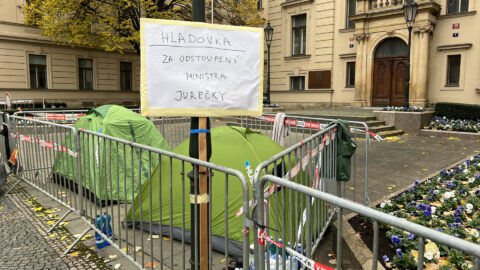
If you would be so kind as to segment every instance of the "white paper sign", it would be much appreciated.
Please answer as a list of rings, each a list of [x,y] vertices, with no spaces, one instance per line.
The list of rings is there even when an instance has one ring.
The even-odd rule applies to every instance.
[[[141,96],[142,114],[146,116],[214,116],[237,115],[261,115],[262,110],[263,62],[263,29],[257,28],[216,25],[194,22],[142,19],[141,36],[142,51]]]

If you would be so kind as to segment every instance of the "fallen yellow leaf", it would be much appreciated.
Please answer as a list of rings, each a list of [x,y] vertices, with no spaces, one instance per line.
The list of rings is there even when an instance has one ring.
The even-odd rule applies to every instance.
[[[47,221],[46,223],[52,225],[56,223],[53,221]]]
[[[69,222],[66,222],[62,225],[65,226],[69,224]]]
[[[117,257],[117,255],[109,255],[109,258],[112,259],[118,258]]]
[[[54,212],[50,210],[46,210],[45,213],[50,214]]]
[[[168,237],[164,237],[163,239],[168,241],[169,240],[171,239]]]
[[[84,241],[87,239],[92,237],[92,236],[88,234],[84,236],[84,238],[83,236],[81,240]]]
[[[351,187],[348,189],[353,190],[354,190],[354,187]]]
[[[125,252],[127,252],[127,248],[123,248],[121,249]]]
[[[115,269],[119,269],[121,266],[121,264],[119,263],[115,265],[114,268]]]
[[[64,235],[64,236],[61,237],[61,240],[63,240],[68,237]]]
[[[40,217],[46,216],[43,214],[38,214],[35,216]]]
[[[226,261],[224,257],[221,261],[223,263]]]
[[[137,246],[136,245],[135,252],[139,252],[142,248],[143,247]]]
[[[69,255],[72,257],[77,257],[79,254],[79,252],[77,251],[72,253]]]
[[[0,210],[4,209],[2,208],[4,207],[0,206]]]
[[[37,212],[42,210],[44,208],[42,207],[37,207],[39,208],[36,208],[33,210]]]
[[[430,169],[423,169],[423,171],[428,171]]]
[[[50,238],[53,238],[57,236],[54,234],[49,235]]]

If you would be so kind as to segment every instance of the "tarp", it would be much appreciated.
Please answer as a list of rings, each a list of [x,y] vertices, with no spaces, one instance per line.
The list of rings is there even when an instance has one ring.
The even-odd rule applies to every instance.
[[[141,186],[149,177],[149,152],[134,148],[132,154],[132,148],[128,146],[118,145],[119,150],[116,143],[90,136],[80,136],[80,152],[82,156],[82,183],[88,194],[94,193],[97,198],[103,201],[131,202]],[[151,121],[132,111],[123,107],[115,105],[106,105],[92,109],[75,124],[75,128],[88,130],[149,146],[170,151],[170,147],[161,134],[156,128]],[[53,168],[54,180],[62,179],[77,183],[77,169],[76,158],[72,158],[68,153],[58,152]],[[73,137],[70,132],[61,144],[69,149],[75,149]],[[151,155],[150,160],[152,169],[158,166],[158,155]]]
[[[181,232],[182,224],[185,224],[187,244],[189,242],[190,232],[190,199],[189,195],[190,181],[187,175],[192,169],[191,165],[176,159],[164,159],[161,164],[152,174],[151,180],[143,185],[141,193],[137,195],[125,219],[131,224],[134,220],[136,225],[150,231],[150,222],[152,222],[152,232],[157,234],[170,235],[169,227],[172,222],[174,228],[172,238],[181,239]],[[245,128],[228,126],[211,129],[212,143],[212,155],[210,162],[241,171],[249,183],[249,197],[251,198],[253,174],[257,165],[285,149],[268,137]],[[225,212],[228,212],[228,221],[229,255],[239,258],[241,253],[243,215],[236,217],[236,213],[242,206],[243,196],[241,183],[236,177],[228,176],[228,192],[225,191],[226,177],[224,173],[215,170],[212,179],[212,196],[210,200],[212,204],[212,249],[219,251],[224,251],[225,239]],[[174,149],[173,152],[188,156],[189,138]],[[270,214],[270,219],[281,222],[281,217]],[[275,211],[275,206],[271,205],[270,212]],[[184,205],[185,216],[182,215],[182,205]],[[228,205],[224,204],[228,193]],[[162,220],[160,222],[160,211],[162,216]],[[182,169],[184,163],[184,174]]]

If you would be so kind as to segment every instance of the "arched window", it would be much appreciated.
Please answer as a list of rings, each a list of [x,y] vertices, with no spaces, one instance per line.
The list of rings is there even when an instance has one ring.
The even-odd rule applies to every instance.
[[[382,57],[401,56],[406,56],[408,53],[408,47],[407,45],[402,39],[398,38],[390,38],[385,40],[378,46],[378,47],[375,53],[375,57]]]

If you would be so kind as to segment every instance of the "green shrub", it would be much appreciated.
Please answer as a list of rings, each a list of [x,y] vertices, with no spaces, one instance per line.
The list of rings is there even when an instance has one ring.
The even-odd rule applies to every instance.
[[[435,115],[442,117],[444,116],[448,118],[467,120],[476,120],[480,119],[480,105],[465,104],[453,103],[440,102],[435,104]]]

